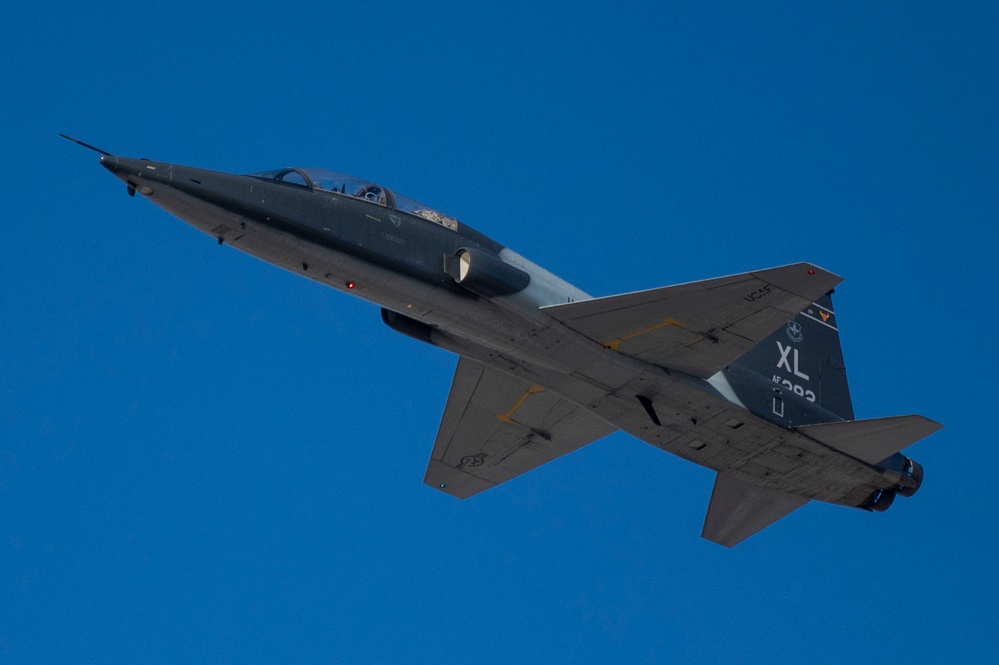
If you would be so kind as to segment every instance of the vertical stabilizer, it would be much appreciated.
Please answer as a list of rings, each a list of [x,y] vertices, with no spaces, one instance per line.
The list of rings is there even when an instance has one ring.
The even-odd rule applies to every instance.
[[[734,365],[772,379],[778,385],[818,404],[828,411],[846,420],[852,420],[854,415],[836,317],[830,292],[814,301],[784,326],[736,361]]]

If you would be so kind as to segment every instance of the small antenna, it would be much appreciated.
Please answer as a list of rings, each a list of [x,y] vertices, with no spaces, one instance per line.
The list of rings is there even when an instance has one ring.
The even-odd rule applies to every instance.
[[[59,136],[75,143],[89,149],[99,153],[105,156],[111,156],[111,153],[107,152],[89,144],[64,134],[60,133]]]

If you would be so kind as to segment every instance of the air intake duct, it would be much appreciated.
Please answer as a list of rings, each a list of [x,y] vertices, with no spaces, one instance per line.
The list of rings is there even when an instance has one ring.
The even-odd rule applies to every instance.
[[[394,330],[404,335],[428,344],[437,346],[433,339],[434,329],[427,324],[385,308],[381,308],[381,317],[384,323]]]
[[[511,295],[525,289],[530,282],[530,274],[503,261],[498,255],[486,250],[474,248],[462,248],[451,254],[444,255],[444,271],[453,278],[456,283],[469,291],[486,298]]]

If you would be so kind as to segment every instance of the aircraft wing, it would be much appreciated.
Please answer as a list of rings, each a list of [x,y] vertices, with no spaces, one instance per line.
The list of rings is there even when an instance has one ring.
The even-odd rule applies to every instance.
[[[466,498],[510,479],[615,431],[614,427],[554,393],[463,357],[459,361],[424,482],[457,498]]]
[[[732,363],[842,281],[840,277],[810,264],[801,263],[787,266],[615,296],[546,307],[542,310],[572,329],[616,351],[645,361],[706,379]]]

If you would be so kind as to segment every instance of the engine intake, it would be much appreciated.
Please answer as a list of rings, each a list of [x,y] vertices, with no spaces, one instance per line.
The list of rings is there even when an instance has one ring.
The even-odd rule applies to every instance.
[[[488,298],[511,295],[525,289],[530,284],[530,274],[507,263],[494,253],[476,248],[462,248],[453,253],[444,256],[444,271],[453,278],[457,284],[478,295]]]
[[[384,323],[394,330],[404,335],[432,345],[436,345],[432,338],[434,329],[427,324],[385,308],[381,308],[381,317]]]

